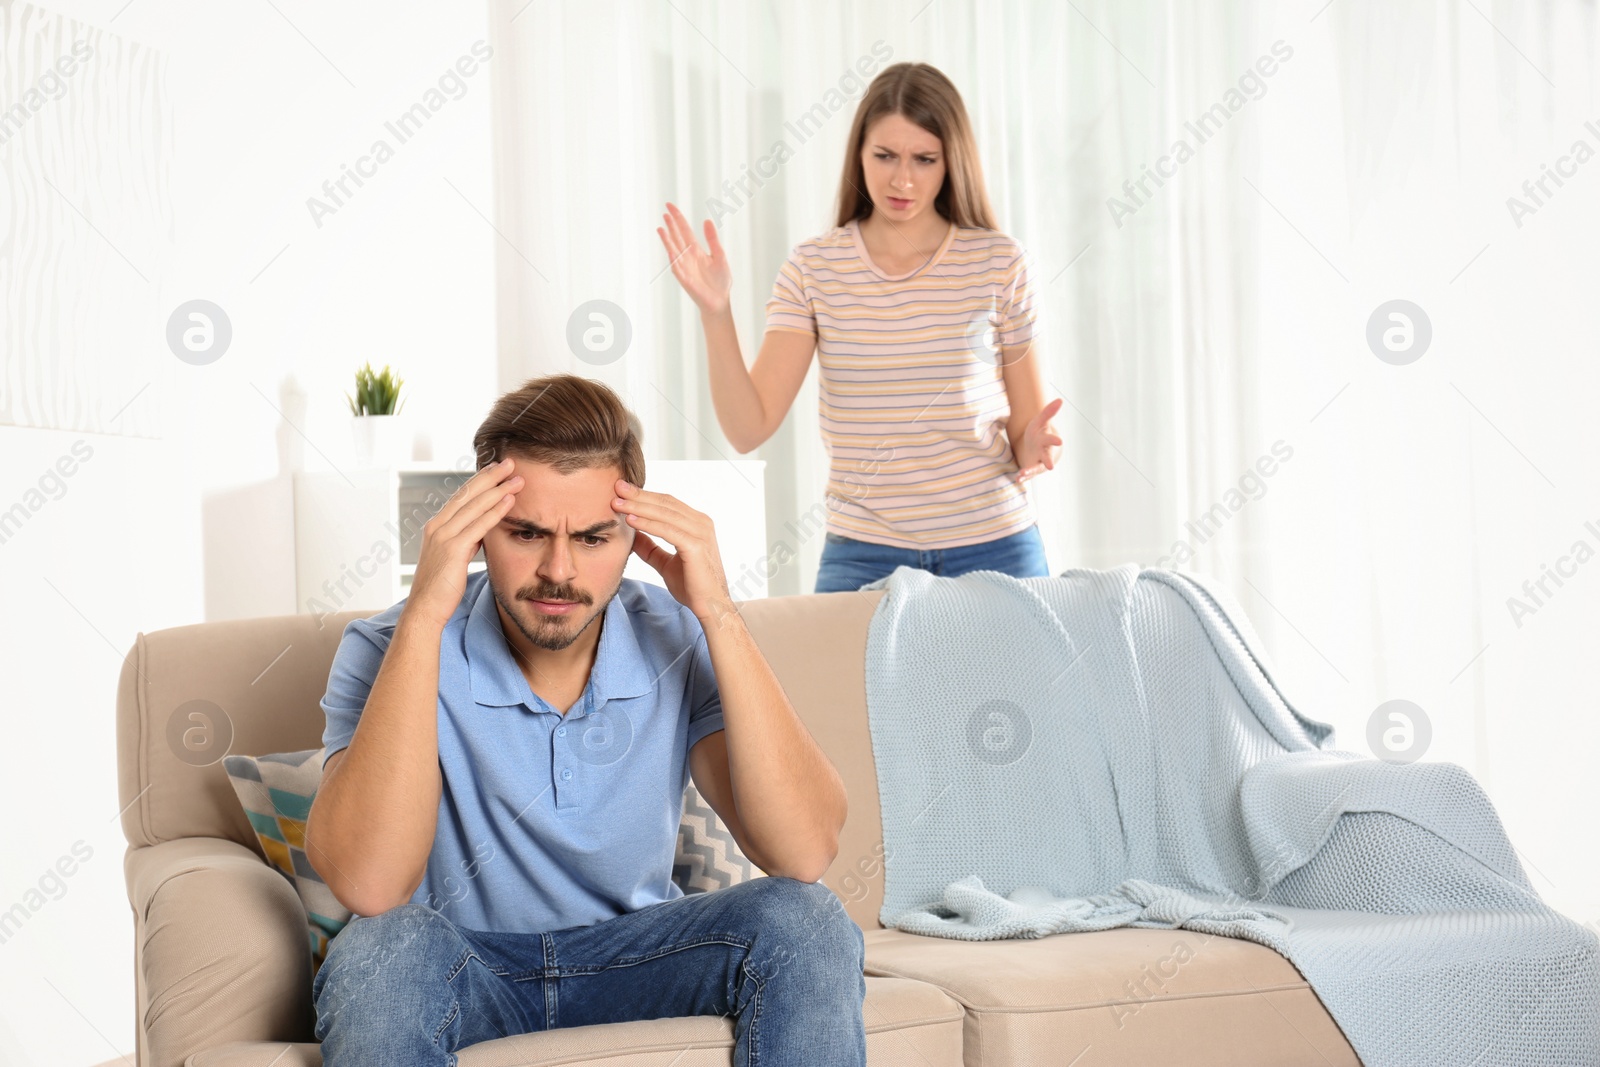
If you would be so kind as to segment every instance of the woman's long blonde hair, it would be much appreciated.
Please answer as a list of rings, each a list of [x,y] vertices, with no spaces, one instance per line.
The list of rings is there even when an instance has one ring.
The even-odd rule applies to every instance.
[[[943,218],[959,226],[996,230],[973,134],[959,91],[943,73],[929,64],[901,62],[884,69],[871,83],[857,108],[849,136],[837,202],[836,227],[871,215],[874,207],[865,186],[861,153],[867,130],[881,118],[898,114],[940,139],[946,163],[945,180],[935,199],[935,208]]]

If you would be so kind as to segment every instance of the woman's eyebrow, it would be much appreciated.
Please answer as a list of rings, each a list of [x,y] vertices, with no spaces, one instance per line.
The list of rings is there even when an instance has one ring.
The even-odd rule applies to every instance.
[[[502,520],[502,524],[519,531],[542,535],[551,535],[552,531],[530,521],[507,517]],[[619,520],[614,519],[600,521],[582,530],[574,531],[572,535],[576,537],[593,536],[602,532],[606,532],[619,526]]]

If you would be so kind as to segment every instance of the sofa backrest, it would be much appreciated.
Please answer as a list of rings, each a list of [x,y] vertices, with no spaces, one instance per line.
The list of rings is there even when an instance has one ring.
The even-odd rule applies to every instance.
[[[865,662],[868,626],[884,591],[876,590],[770,598],[742,603],[739,611],[802,721],[842,776],[848,795],[848,812],[837,855],[823,880],[840,897],[852,919],[864,930],[876,930],[883,898],[882,827],[877,776],[866,711]]]
[[[119,685],[117,721],[120,799],[123,831],[131,847],[201,836],[230,839],[259,852],[260,847],[222,767],[221,756],[227,752],[258,755],[320,747],[324,720],[319,704],[345,623],[373,612],[345,612],[322,617],[306,614],[199,624],[140,634],[124,663]],[[740,612],[802,720],[842,775],[849,793],[849,812],[838,855],[824,879],[862,929],[875,929],[883,897],[881,831],[877,784],[866,715],[864,679],[867,628],[882,590],[771,598],[740,603]]]

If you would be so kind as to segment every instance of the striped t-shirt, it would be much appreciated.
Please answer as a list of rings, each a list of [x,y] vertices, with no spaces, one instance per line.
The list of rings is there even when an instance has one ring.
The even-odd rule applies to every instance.
[[[908,273],[889,276],[871,262],[855,221],[795,246],[781,269],[766,309],[767,327],[814,334],[820,363],[819,404],[822,435],[830,458],[827,530],[859,540],[915,549],[947,548],[989,541],[1020,532],[1035,522],[1026,487],[1013,481],[1018,468],[1004,430],[1010,408],[1002,376],[999,345],[1021,344],[1034,338],[1035,306],[1027,254],[1013,239],[997,231],[953,226],[933,259]]]

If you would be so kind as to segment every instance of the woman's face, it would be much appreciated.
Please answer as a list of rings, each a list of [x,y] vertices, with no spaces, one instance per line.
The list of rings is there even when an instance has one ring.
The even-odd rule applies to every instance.
[[[897,223],[908,222],[936,212],[934,201],[944,182],[946,168],[941,139],[901,115],[884,116],[869,127],[863,140],[862,163],[868,193],[877,212],[881,212],[887,220]]]

